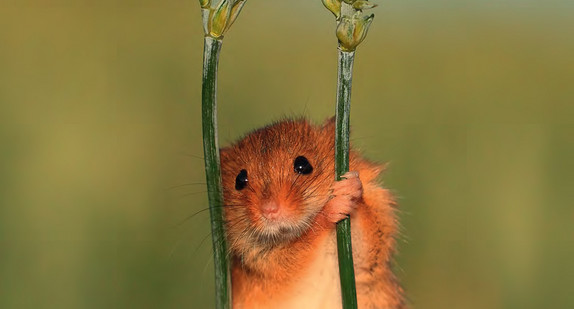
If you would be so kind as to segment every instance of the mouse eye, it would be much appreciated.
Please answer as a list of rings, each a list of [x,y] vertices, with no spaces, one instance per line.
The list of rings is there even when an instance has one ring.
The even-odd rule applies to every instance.
[[[308,174],[312,172],[313,168],[305,156],[298,156],[294,161],[294,171],[299,174]]]
[[[242,169],[239,173],[236,178],[235,185],[235,189],[237,190],[241,190],[247,186],[248,182],[248,178],[247,171],[244,169]]]

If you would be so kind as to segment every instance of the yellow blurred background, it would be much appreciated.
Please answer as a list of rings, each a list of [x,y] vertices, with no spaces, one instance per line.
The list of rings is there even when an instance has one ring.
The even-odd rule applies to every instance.
[[[202,33],[198,1],[23,1],[1,1],[0,15],[0,308],[213,308],[213,268],[204,181],[200,119]],[[381,0],[369,35],[357,52],[353,89],[352,140],[371,159],[391,164],[382,181],[400,198],[402,230],[396,269],[415,308],[574,308],[574,57],[574,3],[570,1],[467,1]],[[320,122],[334,113],[336,74],[336,46],[333,18],[318,0],[249,1],[224,41],[221,57],[219,87],[219,129],[222,146],[257,127],[286,115],[303,115]]]

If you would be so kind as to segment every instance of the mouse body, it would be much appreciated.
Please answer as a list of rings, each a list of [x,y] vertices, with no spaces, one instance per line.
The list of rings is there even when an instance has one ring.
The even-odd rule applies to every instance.
[[[352,242],[358,304],[358,308],[404,308],[403,291],[391,269],[397,227],[396,208],[391,194],[379,185],[377,178],[383,168],[363,158],[355,150],[350,152],[350,170],[341,181],[335,181],[334,144],[335,123],[333,117],[320,125],[315,125],[304,119],[287,119],[251,132],[239,141],[221,150],[222,181],[224,194],[224,218],[231,264],[233,309],[278,308],[342,308],[336,244],[336,223],[350,215],[351,220]]]

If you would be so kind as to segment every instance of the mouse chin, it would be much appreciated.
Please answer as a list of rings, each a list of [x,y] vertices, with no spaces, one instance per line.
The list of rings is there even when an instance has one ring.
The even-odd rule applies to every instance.
[[[308,225],[304,223],[297,224],[284,222],[266,222],[262,228],[258,231],[257,236],[257,241],[267,244],[278,244],[288,242],[293,240],[299,237],[305,233],[308,228]]]
[[[314,219],[319,211],[319,210],[312,209],[298,215],[281,213],[281,212],[273,216],[267,216],[262,213],[256,225],[257,227],[253,234],[256,241],[264,245],[277,245],[291,242],[302,236],[312,228],[314,224]]]

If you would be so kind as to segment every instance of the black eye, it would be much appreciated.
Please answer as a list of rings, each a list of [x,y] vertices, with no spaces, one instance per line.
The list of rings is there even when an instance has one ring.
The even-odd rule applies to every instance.
[[[235,187],[236,190],[241,190],[247,186],[248,182],[248,178],[247,171],[244,169],[242,169],[239,173],[236,178]]]
[[[312,172],[313,168],[307,159],[303,156],[298,156],[294,161],[294,171],[299,174],[308,174]]]

